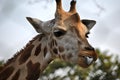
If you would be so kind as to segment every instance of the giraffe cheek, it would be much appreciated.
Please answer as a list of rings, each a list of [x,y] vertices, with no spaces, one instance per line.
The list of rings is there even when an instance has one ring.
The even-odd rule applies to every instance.
[[[63,52],[64,52],[64,47],[60,46],[59,45],[59,49],[58,47],[60,53]]]

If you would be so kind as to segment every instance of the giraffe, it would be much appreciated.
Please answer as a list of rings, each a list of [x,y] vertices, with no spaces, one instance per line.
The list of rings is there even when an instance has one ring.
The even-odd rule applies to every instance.
[[[76,10],[76,1],[74,0],[72,0],[70,4],[71,6],[69,11],[68,12],[63,10],[62,5],[62,1],[60,0],[56,0],[56,7],[55,18],[51,20],[47,21],[42,21],[36,18],[26,17],[27,19],[36,31],[38,33],[26,46],[26,47],[21,50],[14,55],[14,57],[8,60],[1,69],[0,72],[0,80],[36,80],[38,79],[40,75],[49,64],[52,61],[57,58],[59,58],[67,62],[73,63],[82,67],[85,68],[89,67],[92,63],[96,61],[97,57],[97,53],[96,53],[94,48],[90,45],[87,39],[90,29],[95,25],[96,21],[86,19],[80,20],[80,17]]]

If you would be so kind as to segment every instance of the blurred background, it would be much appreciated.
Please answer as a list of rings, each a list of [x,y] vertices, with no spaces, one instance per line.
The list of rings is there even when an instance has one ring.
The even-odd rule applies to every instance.
[[[6,60],[11,57],[18,51],[22,48],[37,34],[33,28],[28,22],[26,19],[26,17],[32,17],[37,18],[41,20],[46,21],[54,18],[55,8],[56,8],[55,1],[53,0],[0,0],[0,60]],[[105,59],[107,59],[105,62],[107,61],[107,67],[103,68],[110,69],[108,71],[111,75],[108,76],[114,76],[112,75],[118,74],[120,75],[120,72],[116,73],[115,74],[115,70],[120,70],[120,67],[119,68],[118,67],[114,69],[113,67],[114,67],[118,64],[120,65],[118,62],[119,60],[117,57],[111,58],[113,56],[107,56],[110,55],[120,56],[119,51],[120,53],[120,5],[120,0],[77,0],[77,10],[80,15],[81,19],[92,19],[97,21],[97,23],[91,31],[91,34],[89,35],[89,39],[88,39],[91,45],[98,49],[98,53],[103,53],[100,57],[99,61],[104,64],[102,60]],[[63,0],[63,6],[66,11],[69,10],[71,0]],[[76,69],[78,70],[78,68],[72,66],[72,68],[68,67],[62,70],[72,71],[72,72],[69,73],[76,73],[71,70]],[[98,77],[100,78],[93,79],[89,78],[88,79],[94,80],[105,80],[102,78],[106,75],[104,74]],[[114,66],[110,65],[108,66],[108,62],[111,64],[112,62],[116,60]],[[120,78],[115,78],[117,79],[111,78],[106,79],[107,80],[120,80]],[[65,80],[80,80],[77,76],[77,79],[75,76],[75,79],[62,79]],[[97,73],[101,74],[103,72],[98,70],[99,71],[95,73],[97,74]],[[100,63],[96,65],[100,65],[96,69],[101,67]],[[51,79],[54,80],[63,80],[58,78],[59,79]],[[50,72],[49,70],[52,68],[48,68],[48,72]],[[90,72],[93,73],[95,72],[91,69],[94,72]],[[60,74],[60,70],[58,70],[59,72]],[[62,64],[62,65],[66,66],[63,64]],[[103,69],[102,67],[101,71]],[[57,74],[57,73],[58,72],[54,73]],[[52,76],[50,75],[49,75],[50,77]]]

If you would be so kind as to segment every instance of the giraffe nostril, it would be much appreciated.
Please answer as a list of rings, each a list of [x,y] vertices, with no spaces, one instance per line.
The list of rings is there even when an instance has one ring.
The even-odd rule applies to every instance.
[[[86,50],[94,50],[94,48],[92,47],[85,47]]]

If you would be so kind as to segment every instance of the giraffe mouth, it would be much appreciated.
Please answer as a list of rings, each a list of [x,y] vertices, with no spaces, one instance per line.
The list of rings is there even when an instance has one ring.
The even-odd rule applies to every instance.
[[[88,51],[82,50],[81,51],[78,55],[79,57],[79,62],[78,62],[81,67],[88,67],[94,62],[97,60],[97,52],[96,54],[95,50]]]
[[[88,67],[95,61],[93,57],[91,56],[85,56],[79,55],[79,61],[78,59],[79,62],[78,63],[81,67],[86,68]]]
[[[85,56],[83,56],[84,60],[84,62],[88,65],[92,64],[94,61],[93,57]]]

